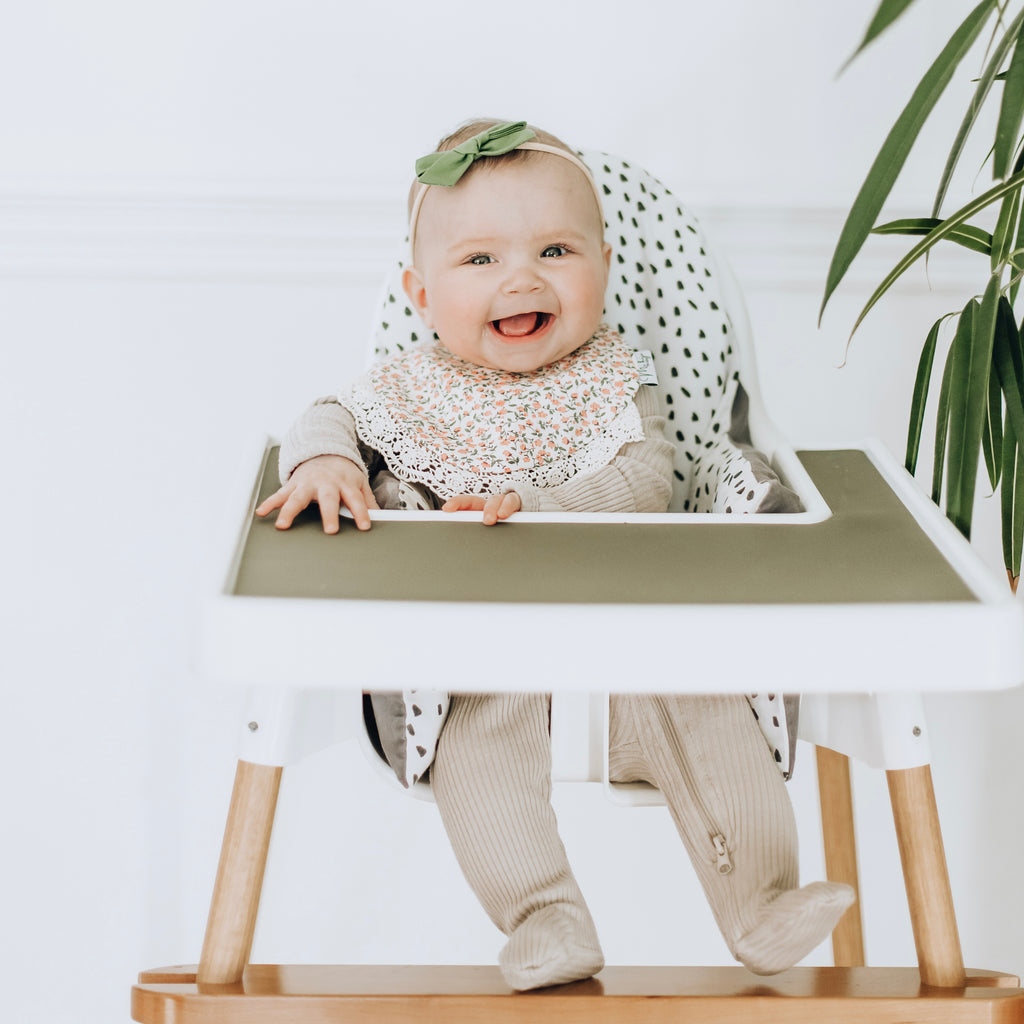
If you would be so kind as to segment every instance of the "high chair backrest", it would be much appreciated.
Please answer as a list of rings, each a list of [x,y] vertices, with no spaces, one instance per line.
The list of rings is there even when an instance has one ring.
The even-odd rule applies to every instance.
[[[582,150],[579,155],[590,168],[603,195],[606,237],[612,246],[612,264],[605,299],[605,319],[631,346],[652,352],[659,380],[659,391],[669,439],[675,443],[674,484],[670,512],[739,512],[792,510],[778,507],[778,492],[757,459],[742,445],[752,439],[770,460],[779,441],[759,402],[749,326],[740,293],[728,268],[714,258],[700,224],[655,177],[620,158],[596,151]],[[407,349],[428,335],[401,288],[405,256],[394,264],[386,284],[372,340],[376,358]]]

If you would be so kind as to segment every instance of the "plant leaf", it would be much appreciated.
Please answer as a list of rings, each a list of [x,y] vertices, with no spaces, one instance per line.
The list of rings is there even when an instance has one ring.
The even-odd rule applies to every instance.
[[[922,255],[933,247],[937,242],[946,237],[955,229],[988,205],[1024,186],[1024,170],[978,196],[933,229],[898,262],[871,296],[859,315],[851,332],[851,338],[867,314],[898,278]]]
[[[1020,211],[1020,191],[1007,195],[1002,201],[995,228],[993,232],[990,259],[991,269],[994,274],[1004,263],[1010,250],[1011,242],[1015,235]]]
[[[1012,306],[1004,296],[999,303],[998,317],[993,345],[993,368],[998,378],[1003,394],[1007,415],[1013,423],[1014,435],[1019,439],[1024,437],[1024,345],[1016,326]]]
[[[946,485],[946,515],[966,538],[970,538],[971,526],[984,419],[987,402],[995,332],[1001,288],[999,275],[993,275],[990,279],[980,304],[975,311],[969,332],[965,333],[962,344],[955,346],[949,396],[948,471]]]
[[[865,241],[923,125],[941,94],[949,83],[957,66],[970,49],[995,4],[995,0],[981,0],[956,31],[925,75],[889,133],[873,163],[847,217],[829,267],[824,295],[819,315],[819,325],[827,302]]]
[[[1008,172],[1015,147],[1017,143],[1024,112],[1024,33],[1022,15],[1007,29],[1007,38],[1013,32],[1015,46],[1006,77],[996,130],[993,163],[993,174],[996,179],[1003,179]]]
[[[977,301],[971,299],[961,312],[956,333],[946,358],[940,389],[937,409],[932,474],[932,501],[938,506],[941,501],[941,496],[949,421],[949,396],[953,371],[954,358],[957,347],[962,344],[964,335],[970,336]]]
[[[909,7],[913,0],[882,0],[871,21],[860,44],[843,66],[840,73],[876,38],[886,29]]]
[[[1023,10],[1004,31],[989,60],[978,82],[974,95],[962,121],[944,167],[932,209],[933,216],[938,216],[953,174],[966,145],[966,141],[977,119],[993,83],[997,78],[1006,56],[1017,37],[1017,33],[1024,22]],[[1000,179],[1006,175],[999,175]]]
[[[1019,273],[1023,269],[1021,257],[1024,253],[1024,217],[1018,220],[1016,237],[1014,241],[1013,246],[1006,256],[1013,270],[1019,272],[1011,277],[1011,283],[1007,294],[1011,308],[1015,305],[1017,294],[1021,283]],[[1022,160],[1018,160],[1019,165]]]
[[[1024,543],[1024,453],[1014,432],[1012,421],[1008,413],[1004,423],[1004,436],[1002,457],[1001,512],[1002,542],[1004,563],[1011,577],[1015,579],[1020,575],[1022,543]]]
[[[942,223],[938,218],[905,218],[892,221],[872,228],[872,234],[889,235],[923,236]],[[946,237],[951,241],[962,245],[967,248],[985,255],[990,255],[992,250],[992,234],[976,226],[961,224],[953,229]]]
[[[1009,300],[1005,297],[1000,299],[993,351],[993,368],[999,379],[1005,406],[1003,442],[1001,490],[1001,512],[1004,562],[1013,579],[1020,575],[1021,549],[1024,539],[1024,452],[1020,440],[1024,435],[1024,342],[1015,324],[1013,308]]]
[[[1002,467],[1002,449],[1003,445],[1002,418],[1003,414],[1002,397],[997,373],[989,372],[988,390],[982,429],[982,449],[987,473],[993,493],[999,483]]]
[[[947,314],[935,322],[928,334],[920,356],[911,405],[905,463],[906,468],[911,475],[915,474],[919,452],[923,421],[939,332],[943,321],[954,314]]]

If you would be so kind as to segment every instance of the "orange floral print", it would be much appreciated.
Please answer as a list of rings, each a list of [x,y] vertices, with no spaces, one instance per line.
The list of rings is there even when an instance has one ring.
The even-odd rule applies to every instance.
[[[382,454],[394,474],[410,482],[425,483],[444,499],[459,493],[497,494],[519,481],[543,487],[561,484],[579,472],[605,466],[625,442],[642,440],[643,434],[633,397],[640,386],[633,350],[613,331],[603,325],[587,343],[559,361],[525,374],[484,368],[457,358],[438,343],[422,345],[380,363],[338,396],[342,404],[352,412],[362,441]]]

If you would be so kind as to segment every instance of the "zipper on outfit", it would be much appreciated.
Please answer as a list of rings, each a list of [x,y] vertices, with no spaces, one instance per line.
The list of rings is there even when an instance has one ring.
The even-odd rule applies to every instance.
[[[683,775],[687,788],[713,847],[715,856],[715,864],[717,872],[722,875],[730,874],[734,868],[725,837],[704,799],[703,792],[698,786],[695,777],[695,772],[688,753],[685,749],[680,749],[679,766]]]
[[[717,871],[723,875],[731,873],[733,866],[726,843],[724,835],[720,833],[712,836],[712,842],[717,856],[716,865]]]
[[[702,790],[696,783],[695,772],[688,753],[681,744],[677,756],[672,759],[682,774],[685,788],[689,795],[703,827],[706,839],[710,841],[713,851],[716,871],[721,875],[731,874],[734,867],[728,847],[726,838],[705,801]],[[605,745],[606,751],[609,743],[610,697],[605,722]],[[663,735],[667,735],[668,730],[664,730]]]

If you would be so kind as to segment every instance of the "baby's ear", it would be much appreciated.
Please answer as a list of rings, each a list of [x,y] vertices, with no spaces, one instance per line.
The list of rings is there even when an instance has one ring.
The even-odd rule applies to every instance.
[[[428,303],[426,290],[421,276],[415,267],[408,267],[403,271],[402,280],[403,288],[413,307],[419,315],[428,329],[434,329]]]

